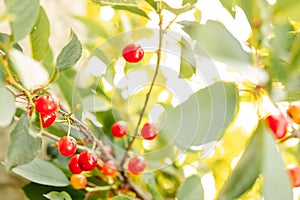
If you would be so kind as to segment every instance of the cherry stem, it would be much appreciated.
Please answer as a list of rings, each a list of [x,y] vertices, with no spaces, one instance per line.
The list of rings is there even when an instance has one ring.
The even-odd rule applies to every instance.
[[[163,34],[164,32],[162,28],[162,16],[159,11],[158,13],[160,18],[159,25],[160,29],[159,30],[159,44],[157,52],[157,59],[155,72],[153,78],[148,92],[146,95],[145,101],[141,112],[139,116],[138,122],[135,129],[134,135],[126,148],[125,153],[121,160],[120,165],[120,166],[123,171],[123,166],[125,162],[127,157],[128,157],[129,151],[138,135],[139,129],[147,107],[150,97],[152,91],[159,71],[161,58],[161,53],[163,38]]]

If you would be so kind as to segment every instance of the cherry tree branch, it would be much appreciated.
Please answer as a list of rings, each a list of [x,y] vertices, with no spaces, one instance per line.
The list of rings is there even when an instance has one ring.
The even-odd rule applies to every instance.
[[[159,25],[159,43],[157,53],[157,59],[155,72],[149,89],[147,94],[146,95],[146,96],[142,110],[139,116],[138,122],[135,129],[134,134],[127,147],[126,148],[125,153],[121,160],[120,165],[121,169],[122,169],[131,148],[134,142],[138,135],[141,123],[144,116],[153,88],[159,71],[161,59],[161,53],[163,38],[164,31],[162,27],[162,16],[159,11],[158,13],[160,18]]]

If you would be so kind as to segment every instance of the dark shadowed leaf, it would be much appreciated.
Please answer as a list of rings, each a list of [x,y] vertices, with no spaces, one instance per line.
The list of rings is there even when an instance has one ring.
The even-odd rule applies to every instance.
[[[10,169],[14,167],[28,163],[34,159],[40,152],[42,145],[42,139],[39,134],[34,131],[35,130],[30,129],[29,124],[30,118],[26,112],[24,112],[20,118],[16,126],[12,132],[11,134],[10,143],[8,151],[6,158],[6,169]]]
[[[64,47],[58,56],[56,61],[57,67],[60,72],[63,71],[67,70],[73,67],[79,59],[81,56],[82,50],[82,46],[79,40],[78,39],[76,34],[72,31],[71,34],[71,39],[69,43]]]

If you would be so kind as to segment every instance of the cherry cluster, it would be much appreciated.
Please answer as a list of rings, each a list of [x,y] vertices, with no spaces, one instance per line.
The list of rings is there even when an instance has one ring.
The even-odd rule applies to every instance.
[[[51,126],[54,122],[56,118],[56,112],[58,108],[58,104],[56,100],[52,95],[48,94],[44,94],[40,96],[39,96],[35,102],[35,107],[36,111],[40,113],[40,117],[42,126],[44,128]],[[29,114],[30,116],[32,113],[32,109],[30,109]]]
[[[102,158],[98,159],[96,155],[91,150],[85,150],[80,153],[76,153],[77,149],[77,142],[75,138],[69,135],[69,131],[67,136],[63,136],[57,143],[58,150],[62,156],[70,157],[68,165],[69,169],[72,174],[70,178],[70,184],[76,189],[84,189],[88,183],[85,173],[94,170],[96,167],[104,176],[108,177],[115,178],[119,170],[116,161]],[[55,122],[56,116],[56,112],[58,108],[58,104],[55,98],[49,94],[43,94],[34,101],[36,110],[40,115],[41,124],[43,128],[49,127]],[[144,51],[139,44],[128,44],[123,48],[122,55],[127,62],[134,63],[141,61],[144,55]],[[129,173],[138,174],[142,172],[146,167],[145,159],[141,156],[136,156],[129,159],[127,167]],[[157,137],[158,131],[155,125],[150,123],[145,123],[141,130],[141,136],[146,140],[152,140]],[[119,121],[112,124],[111,131],[112,135],[118,138],[124,137],[127,133],[127,124],[123,121]],[[105,145],[104,147],[107,152],[113,155],[111,147]],[[29,110],[29,115],[32,115],[32,109]]]
[[[267,117],[265,120],[268,125],[276,138],[276,139],[281,140],[282,140],[288,137],[287,135],[288,131],[287,131],[289,123],[289,119],[291,119],[293,124],[293,122],[299,125],[300,123],[300,101],[295,101],[290,103],[288,108],[286,112],[288,117],[285,117],[282,112],[278,110]],[[294,188],[295,187],[299,187],[300,185],[300,167],[296,165],[291,165],[288,167],[288,171],[291,178],[291,182]]]

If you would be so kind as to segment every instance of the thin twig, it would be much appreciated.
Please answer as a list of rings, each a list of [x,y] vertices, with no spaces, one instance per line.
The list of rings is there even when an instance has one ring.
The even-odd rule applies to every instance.
[[[162,17],[160,13],[159,14],[160,18],[159,27],[160,27],[159,32],[159,44],[157,52],[157,59],[155,72],[148,92],[146,95],[146,98],[141,112],[139,116],[139,119],[135,130],[134,135],[130,141],[127,147],[124,155],[120,163],[120,165],[121,169],[122,169],[128,155],[129,151],[138,135],[138,132],[143,118],[149,101],[150,97],[152,91],[158,74],[160,66],[161,56],[161,51],[163,39],[162,19]]]

